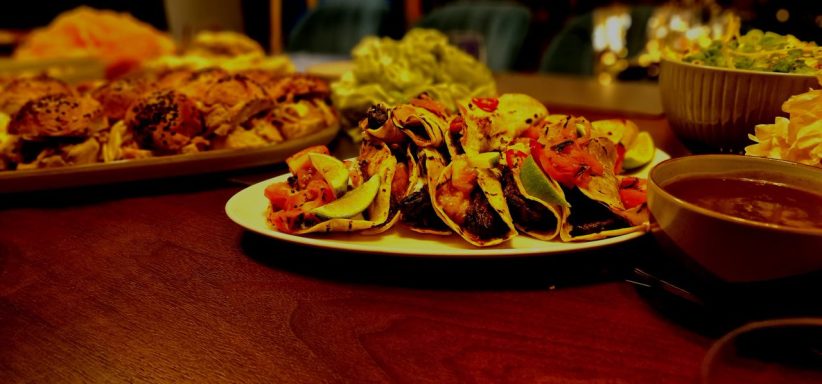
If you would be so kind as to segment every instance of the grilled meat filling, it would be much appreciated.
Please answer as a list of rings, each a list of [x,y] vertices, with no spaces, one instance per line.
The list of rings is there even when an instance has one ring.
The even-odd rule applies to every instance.
[[[470,199],[471,199],[463,224],[466,230],[476,235],[482,240],[504,237],[509,229],[503,220],[490,204],[480,188],[476,187],[471,193]]]
[[[573,208],[571,214],[568,218],[568,222],[572,225],[571,236],[580,236],[612,230],[629,227],[630,225],[626,220],[616,215],[602,204],[592,200],[587,197],[576,187],[571,190],[563,188],[567,200]]]
[[[377,129],[384,125],[388,118],[387,111],[384,106],[376,104],[378,105],[372,105],[367,111],[368,127],[372,129]]]
[[[542,231],[547,231],[557,226],[556,218],[544,205],[526,198],[522,195],[517,186],[515,181],[513,172],[510,169],[504,168],[502,175],[501,183],[503,187],[503,195],[504,195],[514,222],[517,223],[527,230]]]
[[[412,121],[405,124],[404,128],[410,131],[420,138],[424,140],[430,140],[430,136],[421,121]]]
[[[403,222],[417,228],[448,231],[449,227],[437,216],[434,210],[428,190],[424,188],[421,190],[410,194],[403,199],[399,204]]]

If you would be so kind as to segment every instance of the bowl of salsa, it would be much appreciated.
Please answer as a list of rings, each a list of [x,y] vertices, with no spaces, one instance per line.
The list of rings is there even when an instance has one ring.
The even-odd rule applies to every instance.
[[[714,276],[729,282],[747,282],[764,281],[804,274],[822,270],[822,169],[781,160],[733,155],[698,155],[673,159],[660,163],[650,171],[648,187],[648,205],[654,219],[654,234],[665,250],[694,261]]]

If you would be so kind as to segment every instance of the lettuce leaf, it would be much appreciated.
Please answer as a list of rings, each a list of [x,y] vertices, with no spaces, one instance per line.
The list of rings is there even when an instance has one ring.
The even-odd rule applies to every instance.
[[[428,92],[433,98],[442,102],[452,112],[456,110],[456,100],[464,98],[481,96],[486,97],[496,95],[496,85],[490,70],[471,56],[448,43],[447,37],[439,31],[424,29],[412,29],[399,41],[388,38],[366,37],[352,51],[354,69],[332,84],[332,96],[335,106],[341,110],[360,110],[364,112],[371,104],[382,103],[391,106],[404,103],[424,92]]]

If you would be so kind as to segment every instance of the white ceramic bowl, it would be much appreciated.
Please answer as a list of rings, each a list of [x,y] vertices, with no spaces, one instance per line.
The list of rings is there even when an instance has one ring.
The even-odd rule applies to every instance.
[[[740,70],[698,65],[676,61],[662,60],[659,83],[664,111],[673,131],[693,153],[741,153],[746,145],[752,144],[747,135],[754,132],[755,124],[774,123],[775,116],[784,115],[780,107],[790,96],[805,92],[819,83],[814,76],[806,75]]]
[[[694,261],[716,277],[729,282],[745,282],[764,281],[803,274],[822,270],[822,229],[795,228],[761,223],[734,217],[703,208],[675,197],[661,187],[677,177],[699,175],[740,175],[780,183],[810,191],[822,191],[822,169],[781,160],[735,155],[698,155],[677,158],[665,161],[657,165],[650,171],[648,186],[648,205],[655,222],[652,232],[669,255]]]

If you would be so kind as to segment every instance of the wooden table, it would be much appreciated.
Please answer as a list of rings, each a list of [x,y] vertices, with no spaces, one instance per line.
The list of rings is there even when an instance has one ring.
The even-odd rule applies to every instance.
[[[2,197],[0,201],[0,382],[266,382],[270,383],[387,382],[694,383],[705,351],[713,341],[655,310],[626,279],[638,258],[658,256],[647,238],[594,252],[512,259],[469,259],[405,258],[345,253],[301,247],[248,233],[230,221],[223,212],[226,200],[245,186],[236,180],[268,177],[284,169],[278,166],[251,172]],[[642,129],[649,130],[660,147],[675,155],[684,154],[661,116],[633,116]]]

